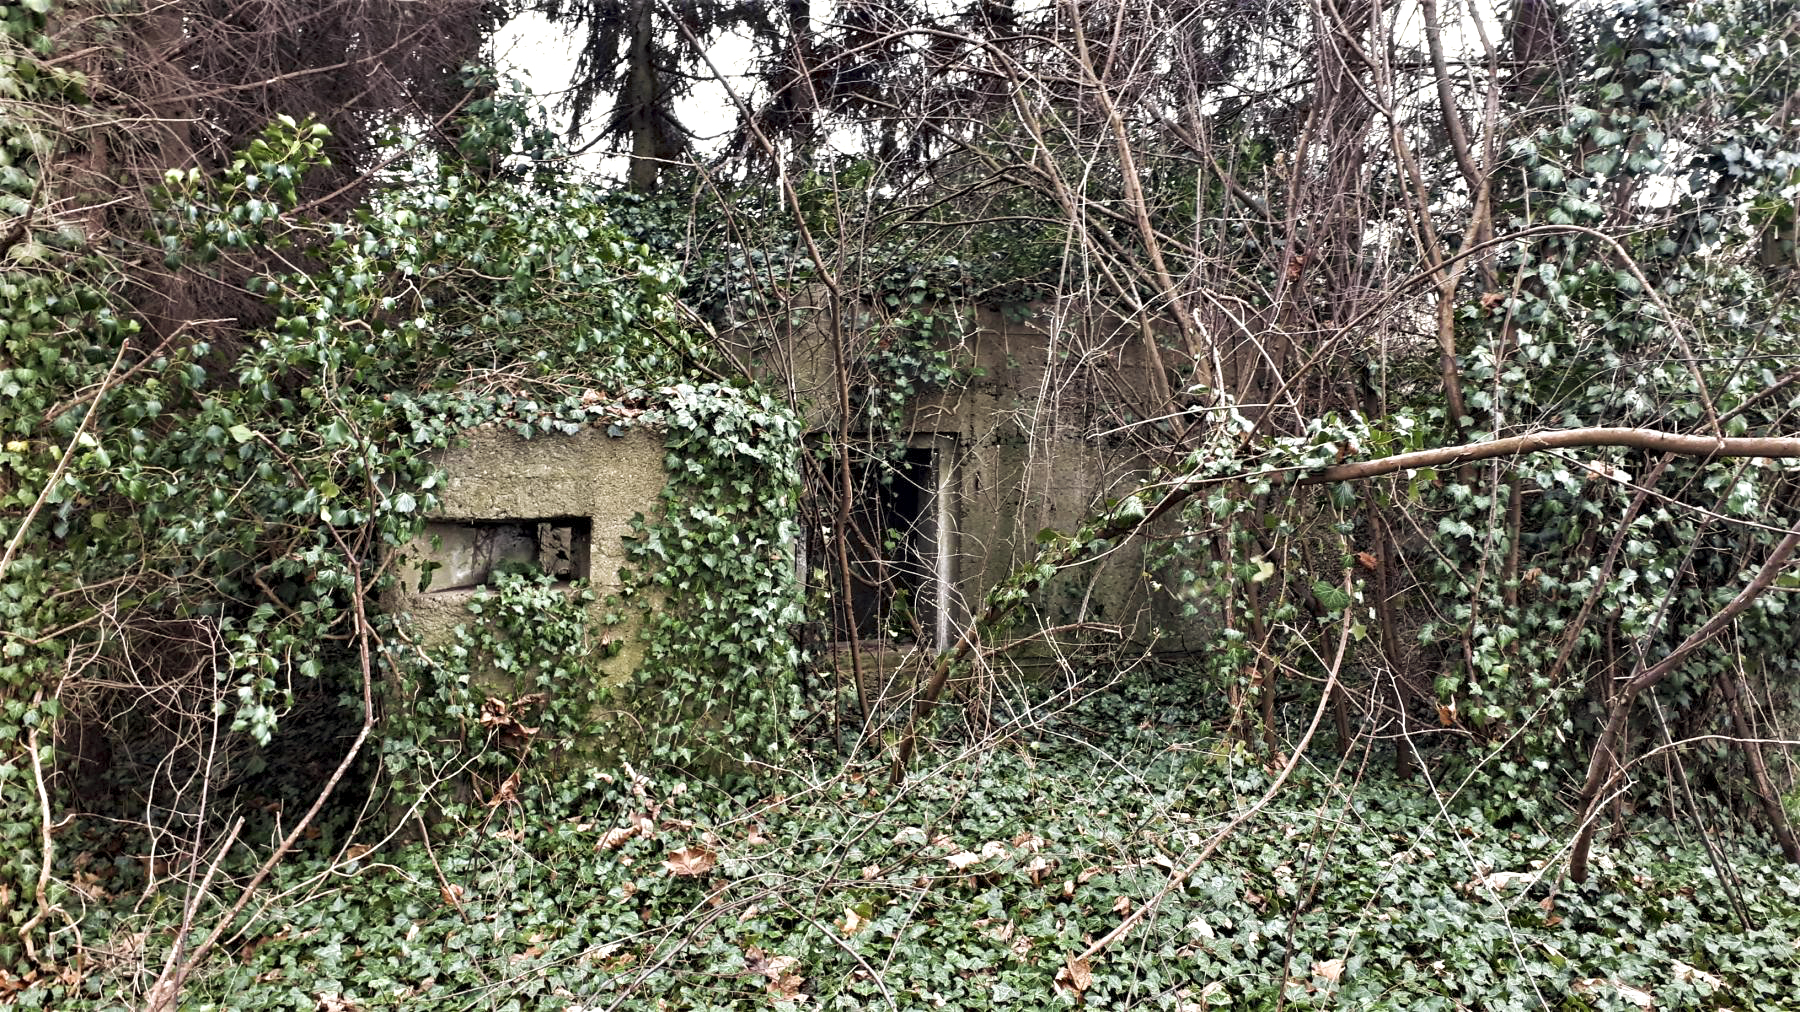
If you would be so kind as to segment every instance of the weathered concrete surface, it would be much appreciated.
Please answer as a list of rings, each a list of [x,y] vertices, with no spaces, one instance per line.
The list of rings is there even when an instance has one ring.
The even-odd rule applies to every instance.
[[[979,375],[965,385],[919,398],[907,408],[903,425],[909,445],[938,447],[949,499],[943,539],[952,556],[948,626],[958,629],[991,587],[1037,553],[1036,535],[1047,527],[1068,533],[1109,500],[1136,490],[1152,463],[1120,429],[1136,421],[1128,406],[1144,404],[1152,387],[1151,342],[1164,365],[1202,383],[1210,380],[1210,367],[1138,323],[1083,305],[1039,306],[1029,319],[1017,320],[993,310],[974,310],[952,352],[959,365],[977,368]],[[1059,577],[1040,600],[1042,626],[1087,622],[1118,624],[1130,642],[1178,653],[1201,643],[1203,631],[1180,616],[1180,603],[1153,588],[1140,539]],[[781,326],[748,327],[733,334],[743,360],[757,363],[766,380],[784,387],[815,431],[835,432],[840,422],[827,292],[818,291],[815,306],[797,306]],[[841,314],[852,347],[882,325],[879,313],[864,309]]]
[[[388,610],[411,615],[413,637],[422,645],[445,642],[454,626],[472,620],[466,606],[478,588],[471,581],[497,562],[534,562],[551,573],[558,564],[577,577],[584,568],[597,599],[590,609],[597,621],[607,610],[604,599],[622,589],[621,571],[627,563],[626,544],[634,515],[654,513],[667,481],[663,432],[639,426],[616,438],[593,426],[574,435],[540,434],[528,440],[509,429],[489,426],[473,430],[440,456],[449,480],[440,491],[442,506],[426,534],[402,552],[400,588],[387,601]],[[617,644],[617,652],[597,664],[603,683],[626,680],[642,660],[641,616],[628,608],[623,622],[604,628],[608,641]],[[442,563],[426,590],[420,591],[422,562]],[[586,530],[587,545],[570,544],[569,532]],[[433,532],[442,544],[431,546]]]

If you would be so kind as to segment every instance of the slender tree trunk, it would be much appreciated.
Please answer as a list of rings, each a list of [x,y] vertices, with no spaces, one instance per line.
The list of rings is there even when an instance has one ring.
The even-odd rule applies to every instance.
[[[1796,526],[1776,545],[1762,567],[1738,595],[1658,663],[1635,674],[1624,685],[1611,706],[1608,720],[1592,751],[1589,771],[1576,805],[1581,825],[1570,858],[1570,875],[1576,882],[1586,881],[1588,857],[1597,824],[1593,817],[1597,801],[1622,765],[1619,745],[1637,696],[1675,671],[1688,657],[1723,631],[1734,619],[1765,593],[1800,545],[1800,525]]]
[[[1785,857],[1791,864],[1800,864],[1800,849],[1788,820],[1779,795],[1772,782],[1759,744],[1756,740],[1741,700],[1739,686],[1735,673],[1728,671],[1721,676],[1720,686],[1733,720],[1734,728],[1748,764],[1753,787],[1774,835]]]
[[[659,174],[662,149],[658,119],[658,85],[654,58],[654,0],[639,0],[634,15],[629,45],[626,107],[631,138],[629,180],[632,190],[647,192],[654,188]]]

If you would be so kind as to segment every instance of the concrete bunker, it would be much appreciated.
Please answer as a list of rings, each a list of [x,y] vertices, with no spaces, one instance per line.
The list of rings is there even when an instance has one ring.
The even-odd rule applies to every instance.
[[[470,430],[438,457],[447,478],[440,490],[440,506],[421,534],[402,550],[400,585],[387,602],[389,610],[410,615],[414,639],[426,649],[447,642],[456,625],[473,620],[468,603],[498,573],[517,568],[546,573],[559,582],[588,581],[596,596],[590,611],[597,621],[608,613],[606,598],[621,590],[634,517],[654,512],[667,481],[663,432],[640,426],[613,437],[603,428],[589,426],[574,434],[544,433],[529,439],[508,428],[489,426]],[[602,681],[624,680],[642,660],[641,615],[626,608],[617,623],[607,626],[607,638],[617,644],[617,651],[597,662]]]

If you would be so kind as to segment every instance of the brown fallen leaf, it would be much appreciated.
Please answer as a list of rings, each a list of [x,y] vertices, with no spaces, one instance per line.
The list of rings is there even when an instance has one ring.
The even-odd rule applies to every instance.
[[[750,972],[763,976],[768,982],[767,986],[770,996],[780,1000],[792,1000],[800,996],[799,992],[804,983],[804,978],[793,969],[800,964],[796,957],[781,955],[771,956],[756,946],[751,946],[745,950],[745,966]]]
[[[1311,969],[1314,976],[1321,978],[1334,984],[1340,982],[1345,966],[1345,962],[1341,957],[1327,960],[1314,962]]]
[[[481,725],[498,733],[507,745],[521,745],[537,735],[541,728],[526,726],[518,717],[525,708],[545,703],[548,697],[543,693],[531,693],[509,703],[496,697],[487,697],[483,704],[478,720]]]
[[[863,917],[853,908],[846,908],[843,921],[838,926],[845,936],[852,936],[868,925],[869,921]]]
[[[964,870],[979,862],[983,859],[976,854],[967,851],[963,851],[947,856],[945,861],[954,869],[958,871]]]
[[[709,874],[717,865],[717,853],[702,846],[696,845],[672,853],[664,862],[664,867],[671,874],[678,877],[696,877]]]
[[[1092,983],[1091,965],[1087,959],[1078,959],[1071,955],[1066,959],[1064,967],[1057,973],[1057,979],[1079,994],[1085,991]]]
[[[461,885],[447,884],[440,887],[440,894],[446,902],[453,907],[460,908],[465,889]]]
[[[615,850],[637,834],[636,826],[627,826],[625,827],[616,827],[606,832],[601,838],[597,845],[597,849],[608,851]]]
[[[789,972],[771,978],[768,988],[770,996],[778,1000],[785,1000],[790,1001],[801,997],[800,990],[804,984],[804,979],[800,974]]]

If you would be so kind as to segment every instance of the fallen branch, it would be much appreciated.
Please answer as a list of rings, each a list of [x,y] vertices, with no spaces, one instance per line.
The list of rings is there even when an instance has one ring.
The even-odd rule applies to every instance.
[[[1591,427],[1548,431],[1410,452],[1382,458],[1337,464],[1292,479],[1296,485],[1312,485],[1372,478],[1414,468],[1453,466],[1498,457],[1580,447],[1624,447],[1706,458],[1723,457],[1800,458],[1800,437],[1720,437],[1683,434],[1635,427]],[[921,729],[954,672],[980,648],[982,630],[994,627],[1038,590],[1053,571],[1087,561],[1096,546],[1135,536],[1219,479],[1215,476],[1192,475],[1170,485],[1158,485],[1162,494],[1142,517],[1122,517],[1102,526],[1084,543],[1047,548],[1014,575],[1009,595],[991,596],[987,607],[966,625],[952,647],[938,656],[916,700],[908,726],[898,744],[889,780],[897,785],[903,782]]]
[[[1449,467],[1502,456],[1581,447],[1623,447],[1707,458],[1720,457],[1800,458],[1800,437],[1721,437],[1682,434],[1644,428],[1622,427],[1589,427],[1573,429],[1545,431],[1504,438],[1409,452],[1382,458],[1337,464],[1299,478],[1297,484],[1317,484],[1375,477],[1409,469]]]

